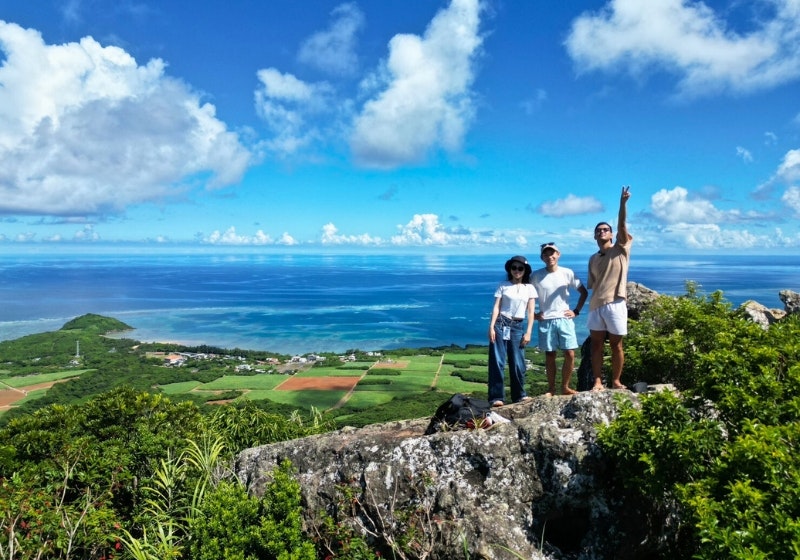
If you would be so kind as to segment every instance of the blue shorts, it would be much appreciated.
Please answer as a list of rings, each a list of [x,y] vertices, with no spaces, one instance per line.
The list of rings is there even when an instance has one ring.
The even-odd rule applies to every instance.
[[[573,350],[579,347],[576,336],[574,320],[565,318],[556,318],[552,319],[538,320],[538,343],[540,351],[551,352],[558,350]]]

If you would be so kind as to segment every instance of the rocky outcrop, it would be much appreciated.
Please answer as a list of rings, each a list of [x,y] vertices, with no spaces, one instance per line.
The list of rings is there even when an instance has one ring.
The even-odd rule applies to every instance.
[[[416,552],[406,557],[440,559],[467,558],[508,559],[535,559],[646,558],[645,524],[630,502],[609,490],[609,467],[596,443],[597,427],[616,419],[622,399],[638,402],[633,392],[612,391],[580,393],[570,397],[542,397],[495,410],[511,421],[483,430],[460,430],[424,435],[429,418],[350,429],[244,450],[235,462],[235,473],[254,495],[262,495],[273,468],[287,458],[295,466],[302,489],[307,527],[314,534],[328,515],[389,552],[393,544],[404,542]]]
[[[780,290],[779,297],[784,304],[784,310],[776,309],[771,309],[753,300],[749,300],[743,303],[739,308],[744,314],[749,319],[766,329],[771,325],[789,315],[793,314],[800,313],[800,294],[790,290]]]
[[[783,290],[779,292],[779,297],[784,304],[784,309],[787,314],[791,314],[800,313],[800,294],[790,290]]]
[[[639,283],[633,282],[628,282],[626,286],[627,298],[628,318],[635,320],[639,320],[642,312],[646,307],[656,300],[659,294],[655,291]]]
[[[741,304],[738,309],[743,313],[745,317],[766,329],[771,325],[779,321],[789,314],[800,313],[800,294],[790,290],[781,290],[779,296],[784,305],[784,310],[769,308],[754,300],[748,300]],[[635,282],[627,282],[627,298],[628,318],[634,320],[639,320],[643,311],[659,297],[659,293]]]
[[[770,309],[758,302],[753,300],[748,300],[740,305],[739,309],[743,312],[746,317],[752,321],[758,324],[765,329],[785,316],[787,312],[777,309]]]

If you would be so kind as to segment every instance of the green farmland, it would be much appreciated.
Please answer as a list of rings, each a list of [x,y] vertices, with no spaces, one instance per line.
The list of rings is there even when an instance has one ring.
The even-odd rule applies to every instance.
[[[101,318],[86,316],[87,327],[39,334],[0,343],[4,365],[0,373],[0,419],[34,411],[47,405],[79,402],[117,387],[130,386],[136,390],[161,393],[174,401],[189,400],[204,408],[249,402],[267,410],[283,413],[295,411],[306,414],[316,411],[335,424],[361,425],[389,420],[430,416],[437,407],[455,392],[486,398],[487,347],[459,347],[394,350],[377,355],[356,351],[356,361],[344,361],[336,355],[326,355],[323,360],[300,363],[284,357],[246,350],[232,357],[229,350],[215,349],[213,353],[173,345],[143,344],[134,340],[105,338],[90,326]],[[529,347],[528,393],[533,396],[544,393],[543,356]],[[163,356],[182,352],[188,357],[181,365],[167,364]],[[74,353],[76,339],[84,350],[78,361]]]

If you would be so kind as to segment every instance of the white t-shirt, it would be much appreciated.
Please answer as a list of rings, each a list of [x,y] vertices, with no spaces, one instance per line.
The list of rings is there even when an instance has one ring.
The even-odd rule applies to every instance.
[[[559,266],[554,272],[548,272],[546,268],[539,269],[532,273],[531,280],[539,295],[539,310],[545,319],[564,318],[564,312],[570,309],[569,300],[570,288],[577,290],[582,284],[571,269]]]
[[[501,298],[500,309],[500,314],[513,319],[523,319],[527,317],[527,306],[529,300],[537,298],[537,292],[533,284],[515,284],[507,280],[499,284],[494,295],[495,298]]]

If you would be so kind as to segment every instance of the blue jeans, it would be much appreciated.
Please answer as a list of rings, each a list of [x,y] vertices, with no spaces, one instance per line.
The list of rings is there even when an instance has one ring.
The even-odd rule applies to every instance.
[[[504,373],[506,362],[508,363],[512,402],[518,402],[526,396],[525,386],[526,372],[524,350],[520,346],[523,334],[523,321],[514,322],[500,316],[495,324],[495,342],[489,344],[488,377],[488,400],[492,403],[505,400]],[[503,340],[503,326],[510,326],[511,336],[510,340]]]

